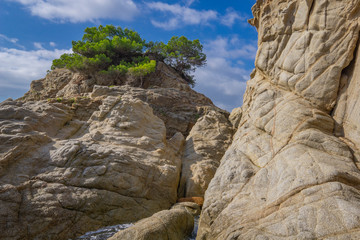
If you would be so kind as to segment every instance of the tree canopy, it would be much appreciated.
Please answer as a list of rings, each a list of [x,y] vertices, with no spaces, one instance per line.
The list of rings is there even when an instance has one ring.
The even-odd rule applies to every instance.
[[[52,69],[59,68],[65,68],[90,74],[101,73],[107,74],[112,73],[123,75],[130,74],[134,76],[144,76],[155,71],[156,65],[156,61],[161,61],[172,67],[182,75],[189,84],[194,85],[195,79],[191,74],[198,67],[206,65],[206,56],[202,51],[203,47],[199,40],[189,40],[185,37],[172,37],[167,44],[160,42],[147,42],[135,31],[111,25],[101,26],[86,28],[82,40],[78,41],[72,41],[72,47],[73,53],[68,54],[64,54],[58,59],[53,60]]]

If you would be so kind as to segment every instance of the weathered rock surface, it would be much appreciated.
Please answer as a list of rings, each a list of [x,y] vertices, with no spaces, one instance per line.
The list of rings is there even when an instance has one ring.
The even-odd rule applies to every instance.
[[[242,116],[232,143],[222,159],[219,167],[205,194],[205,199],[197,239],[359,239],[360,231],[360,175],[358,158],[359,154],[359,104],[357,104],[359,88],[359,54],[356,48],[359,48],[360,1],[356,0],[298,0],[258,0],[253,8],[254,18],[252,22],[259,30],[259,48],[256,61],[256,68],[248,84],[242,108]]]
[[[215,111],[210,111],[200,118],[192,129],[186,140],[182,163],[181,181],[178,192],[179,197],[203,197],[205,192],[219,165],[221,159],[231,142],[233,134],[233,130],[232,125],[224,115]]]
[[[116,91],[109,91],[108,87],[112,88],[121,85],[129,86],[120,90],[123,92],[129,89],[133,89],[134,97],[138,98],[150,104],[153,109],[154,114],[164,121],[167,131],[167,137],[170,138],[177,132],[181,132],[186,137],[199,117],[203,115],[207,108],[222,112],[226,115],[226,112],[214,106],[209,98],[192,90],[184,80],[171,68],[162,63],[159,63],[156,71],[145,78],[141,87],[139,80],[129,79],[122,79],[104,78],[104,76],[86,76],[63,69],[57,69],[51,72],[43,79],[37,80],[32,82],[30,90],[20,100],[24,101],[45,100],[56,100],[60,101],[67,99],[75,101],[75,98],[83,97],[87,93],[93,92],[94,88],[98,88],[103,85],[103,91],[97,89],[96,94],[100,96],[105,94],[106,92],[116,94]]]
[[[242,115],[242,108],[240,107],[233,109],[229,116],[229,120],[233,126],[234,129],[237,129],[241,119]]]
[[[181,162],[180,153],[184,139],[181,134],[173,140],[166,141],[166,130],[163,122],[152,113],[152,109],[142,101],[123,94],[122,98],[108,96],[86,122],[70,121],[73,114],[70,109],[59,103],[54,104],[40,103],[18,103],[15,109],[11,102],[2,106],[1,138],[3,139],[1,162],[1,186],[0,205],[4,209],[0,227],[4,237],[15,239],[65,239],[90,228],[95,229],[101,226],[134,221],[149,216],[158,211],[168,208],[176,201]],[[17,113],[16,122],[3,120],[5,116],[13,120],[14,116],[4,113],[8,107]],[[35,108],[48,108],[48,114],[54,117],[50,119],[43,116],[44,110],[37,114]],[[69,138],[74,132],[77,137]],[[56,138],[61,135],[61,139]]]
[[[359,163],[357,160],[360,159],[360,99],[359,91],[360,89],[360,49],[359,44],[357,46],[355,58],[350,65],[343,72],[341,79],[339,92],[337,105],[335,107],[332,114],[335,121],[335,135],[342,138],[342,140],[346,142],[351,149],[353,153],[359,168]]]
[[[143,88],[135,87],[140,84],[131,78],[128,85],[108,86],[121,83],[107,79],[91,78],[65,70],[54,70],[44,79],[33,82],[30,91],[18,101],[8,100],[0,103],[0,239],[69,239],[100,227],[137,221],[165,209],[169,209],[177,200],[177,190],[179,184],[185,138],[199,117],[210,110],[226,117],[226,112],[215,107],[207,97],[193,91],[173,70],[159,63],[158,71],[142,82]],[[180,221],[184,221],[182,212]]]
[[[195,203],[199,205],[201,207],[202,207],[204,202],[204,198],[202,197],[189,197],[185,198],[179,198],[178,201],[179,203],[188,202]]]
[[[194,215],[199,214],[199,206],[194,203],[181,203],[174,206],[172,209],[159,212],[148,218],[142,220],[138,222],[133,226],[125,230],[120,231],[108,240],[123,240],[127,239],[146,240],[154,239],[159,240],[184,240],[186,236],[190,236],[194,226]]]

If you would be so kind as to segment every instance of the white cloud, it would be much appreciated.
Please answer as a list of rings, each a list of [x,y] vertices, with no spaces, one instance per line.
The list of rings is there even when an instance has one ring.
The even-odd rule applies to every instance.
[[[246,22],[246,17],[240,15],[239,13],[234,10],[230,8],[226,10],[228,11],[227,12],[226,15],[222,16],[220,20],[221,23],[226,26],[230,27],[234,25],[236,21]]]
[[[94,21],[98,19],[109,19],[132,20],[138,12],[138,8],[133,0],[8,0],[21,3],[29,9],[32,15],[51,20],[66,22],[72,22],[74,23],[79,22]]]
[[[56,45],[56,43],[54,42],[49,42],[49,44],[51,47],[55,47]]]
[[[222,37],[218,37],[214,40],[207,42],[204,47],[205,47],[207,55],[212,56],[219,56],[223,58],[234,59],[242,59],[251,60],[255,59],[256,54],[257,50],[257,41],[251,41],[247,40],[246,42],[240,39],[236,36],[234,36],[230,38]]]
[[[212,20],[216,20],[218,17],[218,12],[211,10],[204,10],[200,11],[187,7],[181,6],[178,4],[170,4],[159,2],[150,2],[146,4],[150,9],[159,11],[161,12],[168,13],[172,15],[168,21],[162,22],[154,20],[151,21],[154,26],[162,28],[168,30],[174,29],[184,25],[204,25],[208,24]],[[190,5],[192,2],[190,0]]]
[[[10,88],[22,90],[29,90],[29,85],[32,80],[40,79],[46,75],[46,71],[50,69],[53,59],[58,58],[62,54],[66,52],[70,52],[72,50],[60,50],[56,49],[52,51],[47,50],[43,49],[28,51],[11,48],[0,48],[0,89],[2,90],[5,88]]]
[[[245,44],[242,40],[235,36],[230,38],[219,37],[214,40],[208,41],[204,46],[204,51],[207,55],[207,64],[205,67],[197,69],[195,74],[196,84],[195,89],[203,93],[211,99],[213,100],[216,105],[229,111],[242,105],[242,100],[246,87],[246,81],[250,78],[250,74],[253,66],[247,67],[242,63],[245,62],[254,61],[256,53],[256,42],[252,42]]]
[[[200,85],[205,85],[213,87],[214,89],[221,90],[221,93],[225,95],[237,95],[241,89],[245,86],[243,83],[249,79],[250,70],[242,68],[238,66],[233,66],[232,63],[224,58],[218,57],[209,57],[207,62],[207,66],[196,71],[196,76],[197,84],[200,88]]]
[[[42,43],[36,42],[34,42],[34,47],[38,49],[44,49],[42,45]]]
[[[18,47],[22,48],[23,50],[24,48],[25,47],[19,44],[18,43],[19,40],[16,38],[11,38],[5,35],[1,34],[0,35],[0,43],[2,39],[3,40],[11,43]]]
[[[183,0],[185,1],[185,5],[188,7],[192,5],[195,1],[198,1],[196,0]]]
[[[185,25],[205,25],[210,24],[210,21],[215,20],[221,24],[230,27],[239,22],[246,23],[246,17],[237,12],[233,8],[228,8],[225,15],[221,16],[217,11],[211,10],[197,10],[189,7],[197,0],[183,0],[184,6],[177,4],[169,4],[161,2],[147,2],[146,4],[149,9],[159,11],[167,14],[166,21],[151,20],[152,24],[156,27],[162,28],[166,30],[172,30],[181,27]]]
[[[10,38],[5,35],[1,34],[0,35],[0,39],[2,39],[9,42],[16,44],[18,41],[18,39],[16,38]]]

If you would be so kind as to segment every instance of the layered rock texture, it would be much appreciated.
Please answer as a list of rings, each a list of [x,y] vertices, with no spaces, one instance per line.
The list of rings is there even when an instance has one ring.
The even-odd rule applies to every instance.
[[[29,92],[22,99],[3,101],[0,105],[0,239],[68,239],[103,226],[137,221],[143,219],[132,227],[115,235],[112,239],[182,239],[192,230],[193,218],[205,197],[197,239],[244,239],[267,240],[290,239],[359,239],[360,233],[360,80],[360,0],[258,0],[253,9],[254,18],[250,21],[259,31],[259,47],[254,70],[248,83],[243,106],[233,110],[231,114],[215,107],[208,98],[192,90],[176,72],[164,64],[158,64],[157,71],[142,79],[114,79],[102,76],[87,76],[61,69],[52,71],[43,79],[34,81]]]
[[[359,169],[360,119],[359,91],[360,77],[360,52],[359,48],[360,0],[258,0],[253,9],[254,18],[250,21],[259,30],[259,47],[256,60],[256,67],[247,86],[243,107],[232,114],[232,120],[237,130],[231,145],[223,157],[220,165],[205,194],[205,199],[197,239],[255,239],[259,240],[280,239],[360,239],[360,173]]]
[[[219,165],[221,159],[231,142],[233,134],[233,129],[231,124],[225,115],[216,111],[210,111],[200,118],[192,129],[186,140],[182,163],[182,171],[179,189],[179,197],[203,197],[205,192]]]
[[[194,216],[199,215],[200,211],[199,205],[195,203],[182,203],[174,205],[170,210],[164,210],[155,214],[148,218],[142,220],[138,222],[133,226],[123,231],[120,231],[108,240],[120,240],[129,239],[143,240],[160,239],[183,240],[190,235],[194,226]]]
[[[158,64],[156,72],[139,82],[134,79],[127,79],[127,82],[118,82],[113,80],[86,76],[66,70],[55,70],[48,74],[46,78],[32,82],[30,91],[18,101],[8,100],[0,103],[0,239],[69,239],[104,226],[133,222],[150,216],[157,212],[170,208],[178,199],[177,191],[180,179],[185,139],[199,118],[209,113],[225,121],[228,113],[215,107],[209,99],[191,89],[175,71],[163,64]],[[189,232],[189,214],[184,210],[175,210],[174,220],[187,223],[179,230]],[[221,132],[224,128],[222,122],[216,129]]]

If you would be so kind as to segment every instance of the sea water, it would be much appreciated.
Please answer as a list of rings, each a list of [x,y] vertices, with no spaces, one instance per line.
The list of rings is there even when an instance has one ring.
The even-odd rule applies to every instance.
[[[195,240],[197,235],[198,227],[199,220],[199,216],[196,216],[194,219],[194,228],[190,237],[187,238],[187,240]]]
[[[133,224],[131,223],[129,224],[124,224],[112,226],[105,227],[97,230],[95,231],[88,232],[82,236],[76,238],[73,240],[106,240],[111,237],[116,233],[129,227],[133,226]]]
[[[112,226],[102,228],[95,231],[92,231],[85,234],[84,235],[74,239],[75,240],[106,240],[111,237],[116,233],[134,225],[131,223],[129,224],[123,224]],[[194,217],[194,228],[191,235],[187,238],[184,240],[195,240],[196,238],[197,233],[198,229],[199,216]]]

